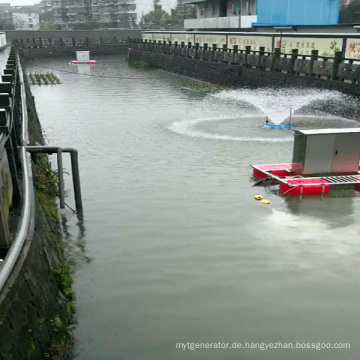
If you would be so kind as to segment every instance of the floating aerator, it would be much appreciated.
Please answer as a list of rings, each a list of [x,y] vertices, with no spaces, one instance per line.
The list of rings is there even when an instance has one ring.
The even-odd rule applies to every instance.
[[[254,177],[260,179],[267,180],[271,180],[273,185],[278,182],[280,190],[283,194],[294,194],[298,195],[315,194],[325,194],[330,192],[334,188],[354,188],[360,191],[360,128],[344,128],[342,129],[324,129],[302,130],[295,130],[293,154],[293,161],[289,164],[252,165]]]
[[[71,60],[71,64],[96,64],[96,60],[90,60],[90,51],[76,51],[76,55],[77,59],[72,61]]]
[[[274,124],[268,124],[261,126],[266,129],[292,129],[292,126],[291,125],[287,125],[279,124],[280,125]]]

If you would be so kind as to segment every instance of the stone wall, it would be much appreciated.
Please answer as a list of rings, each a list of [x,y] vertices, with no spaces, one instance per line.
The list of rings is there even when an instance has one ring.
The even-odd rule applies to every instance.
[[[73,315],[71,301],[69,301],[69,289],[64,292],[64,286],[61,282],[64,266],[62,238],[55,199],[55,195],[51,193],[52,182],[46,157],[38,158],[33,166],[36,188],[36,219],[34,233],[30,241],[26,242],[23,252],[16,265],[0,296],[0,360],[21,360],[64,359],[68,342],[71,319]],[[28,112],[29,116],[29,133],[31,142],[43,143],[43,137],[33,98],[27,85]]]
[[[215,61],[204,61],[188,57],[178,56],[140,50],[132,48],[129,52],[128,59],[130,63],[145,62],[151,66],[172,72],[202,80],[231,87],[248,87],[252,88],[265,87],[313,87],[321,89],[337,90],[342,92],[359,96],[360,94],[360,86],[357,84],[342,82],[338,80],[324,79],[308,76],[300,76],[295,74],[276,71],[271,71]]]
[[[75,38],[75,39],[88,37],[97,39],[101,37],[105,39],[117,37],[119,39],[137,38],[141,38],[141,30],[84,30],[62,31],[6,31],[6,37],[9,44],[12,40],[32,38],[57,39],[61,37],[64,38]]]

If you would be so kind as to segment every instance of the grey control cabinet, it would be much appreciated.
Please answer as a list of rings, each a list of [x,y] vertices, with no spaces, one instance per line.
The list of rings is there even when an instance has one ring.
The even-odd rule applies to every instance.
[[[360,149],[360,128],[350,128],[346,129],[332,129],[310,130],[296,130],[294,136],[293,163],[293,167],[300,175],[335,174],[355,173],[359,171]]]

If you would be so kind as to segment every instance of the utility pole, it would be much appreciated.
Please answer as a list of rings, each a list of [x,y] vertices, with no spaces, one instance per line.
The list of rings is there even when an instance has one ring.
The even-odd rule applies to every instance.
[[[280,41],[279,45],[280,49],[280,54],[282,51],[282,39],[283,31],[286,30],[293,30],[293,27],[291,26],[277,26],[272,28],[274,29],[278,32],[280,32]]]
[[[242,11],[241,7],[242,3],[242,0],[239,0],[239,9],[238,13],[239,19],[238,24],[239,22],[239,28],[240,30],[242,25],[241,22],[241,15]]]

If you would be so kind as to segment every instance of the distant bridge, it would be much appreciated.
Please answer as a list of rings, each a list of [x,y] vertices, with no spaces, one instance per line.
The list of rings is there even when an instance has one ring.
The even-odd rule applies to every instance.
[[[74,37],[70,38],[65,38],[61,37],[55,38],[34,38],[18,39],[13,41],[13,44],[19,49],[30,49],[53,48],[66,48],[83,47],[88,48],[100,46],[123,46],[129,44],[129,39],[124,39],[113,36],[115,37],[107,38],[100,37],[96,38],[91,38],[87,37],[83,38],[78,38]]]
[[[70,38],[57,37],[59,38],[30,38],[13,40],[13,44],[17,49],[22,57],[27,58],[36,58],[44,56],[68,56],[72,55],[75,56],[75,51],[87,50],[91,51],[92,55],[121,54],[125,54],[129,45],[129,39],[119,38],[115,36],[113,38],[105,37],[89,38],[91,37],[79,38],[74,37]]]

